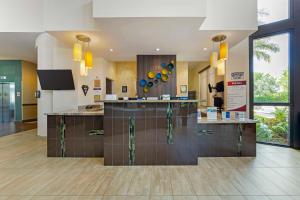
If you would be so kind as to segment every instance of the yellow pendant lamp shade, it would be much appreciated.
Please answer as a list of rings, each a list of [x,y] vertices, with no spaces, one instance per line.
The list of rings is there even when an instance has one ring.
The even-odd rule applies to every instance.
[[[225,74],[225,61],[221,60],[218,61],[217,71],[217,75],[220,76],[224,76]]]
[[[88,74],[88,69],[86,67],[85,62],[86,61],[82,60],[80,62],[80,76],[87,76]]]
[[[220,60],[223,60],[224,61],[228,59],[228,43],[224,41],[225,42],[221,42],[220,45]]]
[[[210,56],[210,66],[213,68],[217,68],[218,64],[218,52],[212,52]]]
[[[93,56],[91,52],[89,51],[88,50],[85,54],[85,64],[86,68],[91,69],[92,69],[93,65]]]
[[[82,45],[80,43],[76,42],[73,47],[73,60],[79,62],[81,62],[82,58]]]

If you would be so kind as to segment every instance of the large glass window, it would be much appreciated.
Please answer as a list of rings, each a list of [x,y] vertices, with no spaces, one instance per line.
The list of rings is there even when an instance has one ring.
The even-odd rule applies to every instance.
[[[285,145],[289,145],[289,109],[290,103],[289,99],[290,95],[289,84],[289,33],[285,33],[268,37],[264,37],[253,40],[253,94],[254,118],[260,122],[257,125],[257,141]]]
[[[267,24],[279,21],[286,19],[288,19],[290,14],[289,13],[289,0],[258,0],[258,24],[261,25]]]
[[[254,103],[270,103],[274,102],[279,103],[289,103],[289,33],[284,34],[276,35],[277,36],[266,37],[254,40],[254,63],[253,67],[254,75]]]

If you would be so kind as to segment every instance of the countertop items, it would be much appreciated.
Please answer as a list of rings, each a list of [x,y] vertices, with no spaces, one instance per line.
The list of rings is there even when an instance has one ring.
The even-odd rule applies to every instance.
[[[46,115],[63,115],[76,116],[74,115],[83,116],[102,116],[104,115],[104,111],[103,110],[99,111],[94,111],[78,110],[67,110],[69,111],[56,112],[50,113],[46,113]]]
[[[129,101],[125,100],[105,100],[100,102],[109,103],[196,103],[199,101],[197,100],[127,100]]]
[[[257,123],[257,121],[250,119],[239,120],[235,119],[227,119],[229,120],[221,119],[213,120],[209,120],[206,118],[202,118],[197,120],[198,122],[198,124],[242,124]]]

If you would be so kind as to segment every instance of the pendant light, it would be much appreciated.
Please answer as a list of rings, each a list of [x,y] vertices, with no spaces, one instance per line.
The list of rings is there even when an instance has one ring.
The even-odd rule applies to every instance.
[[[82,57],[82,46],[78,41],[74,44],[73,49],[73,60],[79,62],[81,61]]]
[[[80,34],[81,35],[76,35],[76,40],[77,40],[73,47],[73,57],[74,61],[82,62],[81,61],[83,56],[83,52],[84,44],[88,43],[88,45],[91,40],[88,36]]]
[[[92,69],[93,65],[93,57],[92,53],[89,49],[89,45],[88,43],[88,48],[85,54],[85,62],[86,68],[91,69]]]
[[[210,56],[210,66],[213,68],[217,68],[218,64],[218,52],[212,52]]]
[[[80,63],[80,76],[87,76],[88,74],[88,69],[87,69],[85,64],[85,60],[81,60]]]
[[[224,60],[224,61],[228,59],[228,43],[225,41],[224,41],[220,43],[220,60]]]
[[[218,60],[217,71],[217,75],[220,76],[224,76],[225,74],[225,61],[223,60]]]

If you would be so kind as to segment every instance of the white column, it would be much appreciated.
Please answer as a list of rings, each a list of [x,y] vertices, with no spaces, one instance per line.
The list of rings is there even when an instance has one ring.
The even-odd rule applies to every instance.
[[[36,40],[37,54],[37,69],[52,69],[53,67],[54,54],[56,46],[56,39],[47,33],[41,33]],[[44,114],[47,113],[53,112],[53,92],[51,91],[42,91],[38,80],[38,90],[41,91],[41,97],[37,100],[38,106],[38,112],[37,110],[38,118],[38,135],[41,136],[47,136],[47,116]]]

